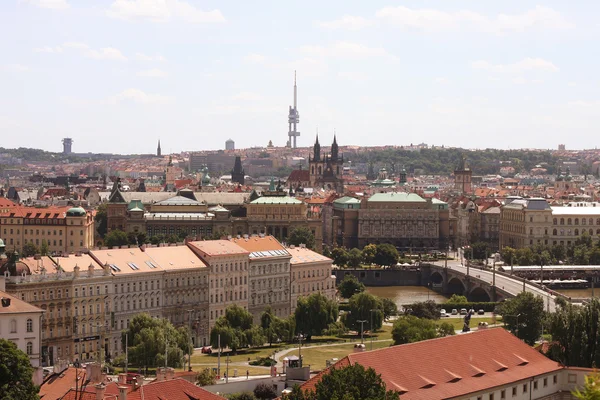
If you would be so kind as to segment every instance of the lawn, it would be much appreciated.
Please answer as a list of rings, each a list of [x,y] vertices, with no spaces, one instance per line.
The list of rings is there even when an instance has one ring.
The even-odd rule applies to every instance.
[[[325,347],[303,348],[301,352],[303,359],[303,364],[306,366],[310,365],[311,370],[318,370],[326,368],[326,360],[334,358],[340,359],[353,352],[355,344],[344,344],[346,345],[331,346]],[[390,341],[378,342],[373,342],[373,349],[377,349],[389,346],[394,342]],[[366,351],[371,349],[371,343],[367,340],[365,340]],[[285,355],[288,356],[293,355],[298,356],[298,349],[297,349]]]

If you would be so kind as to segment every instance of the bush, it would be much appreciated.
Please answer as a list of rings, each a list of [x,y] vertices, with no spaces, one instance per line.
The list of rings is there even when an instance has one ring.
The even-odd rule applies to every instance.
[[[263,357],[265,358],[259,358],[256,360],[249,362],[249,365],[256,366],[264,366],[269,367],[276,364],[276,361],[271,358],[267,357]]]
[[[254,391],[254,395],[257,399],[264,400],[269,400],[274,399],[277,397],[277,393],[275,391],[272,386],[264,383],[260,383],[255,387]]]

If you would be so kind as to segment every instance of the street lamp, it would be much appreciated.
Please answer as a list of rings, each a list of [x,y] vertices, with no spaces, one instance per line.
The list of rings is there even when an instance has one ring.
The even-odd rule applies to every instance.
[[[516,319],[516,335],[518,339],[519,323],[518,324],[519,317],[523,314],[521,313],[520,313],[516,315],[504,315],[507,317],[515,317]]]
[[[373,323],[373,312],[375,312],[379,310],[377,309],[370,309],[370,314],[371,320],[370,324],[371,334],[371,350],[373,350],[373,334],[374,330]]]

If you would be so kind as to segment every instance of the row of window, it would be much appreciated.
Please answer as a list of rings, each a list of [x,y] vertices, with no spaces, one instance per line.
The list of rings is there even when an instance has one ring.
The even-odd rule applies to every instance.
[[[574,225],[579,225],[580,223],[580,219],[578,218],[567,218],[566,223],[568,225],[572,225],[572,224],[574,220]],[[594,219],[592,218],[587,219],[582,217],[581,221],[581,225],[593,225],[594,223]],[[559,218],[561,219],[554,218],[553,221],[553,225],[557,225],[557,221],[561,225],[565,225],[565,218]],[[596,225],[600,225],[600,218],[596,218]]]
[[[522,384],[522,393],[525,394],[529,392],[530,385],[532,386],[532,390],[538,390],[539,382],[538,378],[532,382]],[[513,386],[511,390],[512,394],[512,398],[518,396],[518,386]],[[500,399],[506,399],[507,394],[505,389],[500,391]],[[490,393],[488,396],[488,400],[496,400],[495,393]],[[548,387],[548,378],[546,377],[542,380],[544,388]],[[557,385],[558,379],[557,375],[553,375],[553,385]],[[483,400],[483,396],[478,396],[476,400]]]
[[[210,287],[212,288],[216,287],[214,286],[215,284],[217,288],[220,287],[222,288],[225,283],[225,286],[237,286],[238,284],[238,278],[237,276],[235,277],[230,277],[229,279],[229,283],[227,282],[227,278],[222,278],[213,280],[211,279],[210,283]],[[243,284],[246,285],[247,283],[247,277],[243,275]],[[241,286],[242,282],[242,277],[239,277],[239,283]]]
[[[242,297],[242,292],[240,289],[239,293],[239,297],[237,291],[226,291],[224,292],[225,296],[223,296],[223,293],[220,294],[210,295],[210,303],[227,302],[241,300],[246,300],[247,298],[247,291],[245,290],[243,291],[243,295]]]
[[[9,333],[13,334],[18,333],[18,323],[16,319],[11,319],[9,323]],[[27,319],[25,324],[25,328],[26,332],[31,333],[33,332],[33,320],[31,319]],[[2,326],[0,324],[0,335],[2,331]]]
[[[61,229],[57,234],[57,230],[52,231],[48,230],[47,232],[47,236],[60,236],[64,233]],[[4,228],[2,233],[6,236],[9,231],[11,235],[15,233],[15,230],[11,228],[11,229]],[[24,234],[26,235],[31,234],[29,235],[34,235],[34,231],[33,229],[29,230],[28,229],[24,229]],[[38,236],[40,235],[40,230],[36,228],[35,233],[35,235]],[[70,236],[74,236],[74,230],[70,230]],[[80,229],[80,236],[84,236],[84,231]],[[41,230],[41,236],[45,236],[45,231]],[[20,233],[20,229],[16,229],[16,234],[19,235]]]

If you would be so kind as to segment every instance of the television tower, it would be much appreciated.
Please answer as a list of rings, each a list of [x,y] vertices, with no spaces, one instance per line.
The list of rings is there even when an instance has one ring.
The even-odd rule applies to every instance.
[[[296,148],[297,146],[296,138],[301,135],[297,130],[297,125],[299,122],[299,114],[297,108],[297,95],[296,74],[295,70],[294,77],[294,95],[293,108],[291,105],[289,108],[288,123],[289,127],[288,132],[288,138],[287,147]]]

